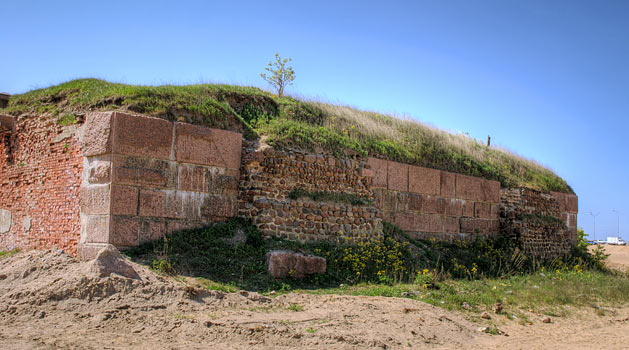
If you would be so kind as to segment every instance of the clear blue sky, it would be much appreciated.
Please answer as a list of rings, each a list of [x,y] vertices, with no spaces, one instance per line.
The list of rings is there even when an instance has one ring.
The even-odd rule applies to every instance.
[[[259,74],[275,52],[292,57],[297,80],[288,93],[384,112],[406,115],[446,130],[468,133],[479,140],[490,134],[494,143],[548,166],[564,177],[580,197],[578,224],[591,233],[593,226],[589,211],[601,212],[597,219],[598,236],[615,234],[617,218],[612,209],[620,211],[620,234],[629,239],[629,192],[626,179],[629,172],[629,69],[629,1],[458,0],[454,1],[334,1],[197,1],[105,1],[22,1],[3,1],[0,8],[0,90],[15,94],[81,77],[95,77],[132,84],[148,84],[218,82],[266,87]]]

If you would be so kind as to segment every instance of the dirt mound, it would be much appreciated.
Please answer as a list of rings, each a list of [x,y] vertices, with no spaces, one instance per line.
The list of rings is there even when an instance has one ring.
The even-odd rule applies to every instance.
[[[408,348],[408,344],[421,344],[428,347],[443,345],[459,347],[472,341],[477,334],[475,325],[421,302],[396,298],[290,294],[271,298],[252,292],[225,293],[205,290],[160,276],[142,266],[129,262],[140,278],[127,278],[114,274],[104,277],[89,272],[90,263],[80,262],[59,251],[29,251],[0,261],[0,346],[7,348],[36,348],[99,349],[108,347],[142,349],[147,348],[240,349],[261,348],[349,349],[360,348]]]

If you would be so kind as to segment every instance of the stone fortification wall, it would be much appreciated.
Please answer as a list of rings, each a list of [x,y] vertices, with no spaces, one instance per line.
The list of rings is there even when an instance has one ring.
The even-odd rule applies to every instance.
[[[494,235],[499,233],[499,220],[498,213],[500,198],[500,183],[494,181],[373,158],[369,158],[368,164],[371,168],[374,178],[372,187],[378,208],[382,211],[383,219],[395,224],[416,238],[466,239],[473,235]]]
[[[76,125],[60,126],[52,116],[24,116],[17,120],[13,117],[0,116],[0,249],[27,248],[47,248],[56,247],[74,254],[79,237],[80,227],[79,202],[79,192],[82,170],[82,162]]]
[[[278,150],[243,140],[241,134],[155,118],[136,116],[118,112],[94,112],[86,116],[84,125],[61,126],[51,117],[22,117],[17,123],[9,117],[0,120],[0,138],[0,244],[2,248],[25,247],[60,247],[85,258],[93,256],[104,244],[113,244],[121,248],[133,246],[177,230],[203,226],[238,215],[251,219],[264,235],[303,241],[340,240],[359,242],[382,236],[383,221],[392,222],[416,238],[465,239],[479,235],[509,234],[530,254],[545,257],[565,252],[576,239],[577,197],[561,193],[546,194],[524,189],[500,189],[499,182],[373,158],[362,159],[335,157],[296,150]]]
[[[373,206],[373,194],[370,187],[372,179],[364,161],[334,158],[329,156],[310,154],[298,151],[277,151],[270,148],[260,150],[252,143],[245,147],[240,188],[239,215],[251,218],[265,236],[274,236],[304,241],[347,239],[353,241],[362,241],[379,236],[382,232],[381,216],[378,209]],[[349,203],[328,201],[322,202],[313,200],[306,196],[292,199],[288,195],[297,188],[310,193],[325,191],[329,193],[350,195],[366,199],[364,204],[353,205]]]
[[[501,189],[502,198],[500,212],[502,232],[512,238],[526,255],[538,257],[546,259],[558,257],[569,251],[572,245],[576,243],[576,239],[578,202],[577,196],[561,193],[546,193],[524,188],[517,189]]]
[[[174,123],[157,118],[139,117],[117,112],[90,113],[87,118],[83,140],[84,169],[81,193],[81,214],[83,218],[79,255],[87,257],[92,256],[105,244],[109,243],[119,247],[135,246],[143,242],[157,239],[170,232],[207,225],[236,215],[242,134],[181,123]]]

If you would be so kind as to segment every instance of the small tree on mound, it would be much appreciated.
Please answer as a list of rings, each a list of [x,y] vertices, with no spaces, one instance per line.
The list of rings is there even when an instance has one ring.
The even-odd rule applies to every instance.
[[[267,71],[260,74],[262,78],[274,87],[277,91],[279,97],[283,96],[285,87],[292,84],[295,77],[293,69],[291,66],[286,66],[287,63],[292,61],[292,58],[282,59],[277,52],[275,55],[275,62],[269,62],[265,70]]]

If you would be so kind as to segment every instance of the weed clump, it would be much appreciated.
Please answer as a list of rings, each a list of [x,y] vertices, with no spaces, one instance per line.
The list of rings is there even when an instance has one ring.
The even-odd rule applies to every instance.
[[[341,239],[335,242],[317,242],[303,243],[274,238],[264,239],[257,228],[246,220],[237,218],[205,228],[178,232],[171,235],[166,239],[150,242],[126,251],[132,258],[152,266],[156,271],[206,278],[209,286],[218,283],[233,288],[261,291],[276,290],[287,291],[297,288],[324,288],[363,283],[375,283],[381,285],[395,285],[401,283],[413,283],[425,289],[438,289],[441,282],[447,280],[481,280],[487,278],[505,278],[511,276],[521,276],[544,269],[548,271],[573,271],[596,270],[605,271],[601,256],[589,254],[586,247],[577,246],[571,254],[552,260],[538,260],[526,256],[507,238],[478,238],[472,241],[443,242],[432,240],[414,240],[392,224],[384,223],[384,234],[379,238],[354,244],[348,239]],[[327,272],[322,275],[312,275],[300,280],[289,277],[282,279],[274,279],[267,273],[265,256],[268,251],[285,249],[320,256],[327,259]],[[244,242],[234,243],[232,239],[237,230],[244,232],[247,238]]]

